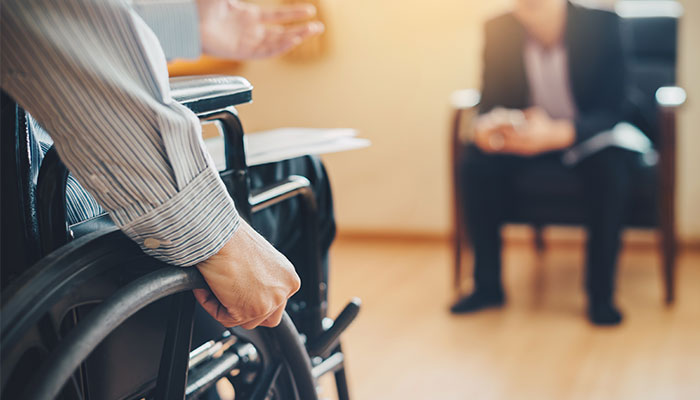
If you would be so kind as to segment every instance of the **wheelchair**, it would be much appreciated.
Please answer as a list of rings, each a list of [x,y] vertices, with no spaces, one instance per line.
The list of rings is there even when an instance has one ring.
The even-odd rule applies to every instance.
[[[216,121],[224,134],[226,169],[219,173],[242,216],[249,221],[254,213],[296,197],[299,201],[304,223],[300,228],[315,265],[295,266],[303,284],[299,292],[292,297],[279,327],[249,330],[222,328],[196,348],[191,348],[193,332],[201,328],[196,322],[197,306],[191,290],[207,286],[197,269],[173,267],[143,254],[139,247],[116,228],[106,214],[69,227],[66,217],[66,183],[69,173],[52,148],[39,165],[24,111],[2,92],[2,277],[2,300],[0,312],[1,398],[6,399],[133,400],[208,399],[214,386],[223,381],[233,388],[235,399],[318,399],[318,378],[333,373],[339,400],[349,399],[340,336],[359,313],[360,301],[353,299],[334,320],[326,317],[326,289],[317,237],[315,198],[307,178],[295,175],[262,189],[251,190],[245,158],[244,133],[235,106],[252,101],[252,87],[243,77],[209,76],[171,79],[172,97],[192,110],[203,121]]]

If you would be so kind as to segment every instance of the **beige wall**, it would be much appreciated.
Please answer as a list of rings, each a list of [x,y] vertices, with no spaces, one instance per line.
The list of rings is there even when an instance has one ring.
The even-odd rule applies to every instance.
[[[700,48],[697,41],[700,36],[700,2],[696,0],[682,0],[685,10],[685,15],[681,27],[679,84],[686,89],[688,96],[688,103],[681,113],[679,122],[680,134],[678,145],[679,160],[678,165],[678,182],[679,232],[682,238],[689,240],[700,241],[700,73]]]
[[[321,7],[329,29],[325,38],[328,50],[319,59],[302,63],[286,60],[261,61],[247,64],[241,72],[255,85],[255,103],[240,108],[247,131],[253,131],[282,126],[354,127],[373,142],[371,149],[325,156],[334,186],[340,228],[349,231],[405,232],[425,234],[445,234],[449,229],[448,133],[450,114],[449,95],[455,88],[478,87],[481,65],[482,25],[487,18],[500,12],[508,6],[510,0],[442,0],[438,2],[411,0],[326,0]],[[693,113],[694,101],[684,113],[682,142],[681,181],[682,233],[700,238],[700,212],[694,208],[700,189],[690,178],[692,170],[699,171],[698,158],[689,153],[692,140],[698,150],[700,136],[687,134],[693,119],[699,127],[700,108]],[[697,65],[697,53],[684,57],[683,80],[700,90],[697,77],[692,77],[688,65]],[[696,0],[688,0],[689,20],[699,21],[700,14]],[[697,28],[685,23],[684,38],[692,28],[698,38]],[[689,41],[684,41],[685,53],[690,53]]]

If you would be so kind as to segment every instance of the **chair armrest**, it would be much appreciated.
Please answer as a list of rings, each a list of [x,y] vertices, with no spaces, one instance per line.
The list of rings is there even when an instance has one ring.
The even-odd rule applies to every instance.
[[[687,98],[686,92],[680,87],[671,86],[659,88],[655,95],[659,113],[659,134],[658,143],[659,159],[658,168],[659,190],[659,222],[664,235],[664,246],[672,248],[664,253],[668,254],[675,253],[676,221],[675,205],[676,201],[676,180],[677,136],[676,117],[678,109],[684,104]],[[667,302],[672,300],[671,296],[667,298]]]
[[[461,89],[453,92],[451,96],[451,104],[454,109],[459,110],[473,108],[478,106],[480,102],[481,98],[481,92],[475,89]]]
[[[222,110],[228,107],[250,102],[252,101],[252,91],[253,87],[246,79],[237,76],[215,75],[199,76],[176,77],[170,79],[171,94],[174,99],[189,108],[197,114],[209,113]]]
[[[458,151],[462,148],[464,144],[468,143],[473,130],[473,123],[474,119],[477,114],[477,109],[480,103],[481,97],[481,93],[475,89],[461,89],[453,92],[450,99],[450,102],[453,109],[453,119],[451,141],[451,145],[454,151]]]
[[[685,104],[687,97],[685,90],[683,88],[675,86],[666,86],[658,89],[655,94],[655,98],[658,106],[663,109],[675,109]]]

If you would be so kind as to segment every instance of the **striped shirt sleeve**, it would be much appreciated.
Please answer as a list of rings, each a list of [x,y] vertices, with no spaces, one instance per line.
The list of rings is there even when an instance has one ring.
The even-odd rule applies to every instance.
[[[61,158],[75,177],[96,199],[121,229],[150,255],[175,265],[190,266],[206,259],[217,252],[232,236],[239,224],[239,216],[203,144],[200,125],[196,115],[171,99],[165,57],[153,32],[124,0],[5,0],[2,5],[1,21],[2,45],[2,87],[50,133]]]

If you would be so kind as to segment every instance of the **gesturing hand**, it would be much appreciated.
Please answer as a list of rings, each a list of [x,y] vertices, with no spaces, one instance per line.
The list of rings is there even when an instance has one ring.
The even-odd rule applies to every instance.
[[[316,11],[312,5],[304,4],[266,8],[236,0],[198,0],[201,39],[204,52],[217,57],[237,60],[256,59],[274,56],[286,52],[310,37],[321,33],[325,30],[323,24],[319,22],[303,22],[314,16]],[[282,24],[301,22],[292,26],[282,26]]]
[[[268,242],[246,223],[241,221],[241,225],[230,240],[219,252],[197,266],[211,290],[201,289],[194,290],[195,297],[205,310],[225,327],[241,326],[246,329],[252,329],[258,326],[274,327],[280,323],[287,301],[300,287],[300,281],[291,263]]]

